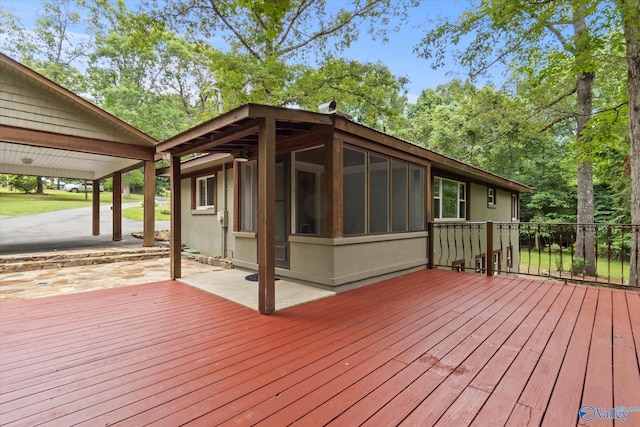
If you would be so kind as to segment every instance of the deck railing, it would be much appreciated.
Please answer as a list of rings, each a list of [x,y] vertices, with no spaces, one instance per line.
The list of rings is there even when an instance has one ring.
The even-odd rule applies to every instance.
[[[638,249],[640,236],[640,225],[545,223],[490,222],[429,222],[429,267],[434,268],[444,268],[462,271],[472,271],[489,275],[500,274],[541,276],[567,281],[603,284],[611,286],[640,287],[640,254],[632,249],[633,243]],[[629,275],[634,266],[635,274]]]

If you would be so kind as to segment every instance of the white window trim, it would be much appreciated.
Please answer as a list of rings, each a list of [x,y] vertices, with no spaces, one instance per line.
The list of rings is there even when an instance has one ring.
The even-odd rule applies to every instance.
[[[196,210],[211,210],[215,211],[215,204],[215,200],[211,201],[214,203],[209,205],[205,204],[201,204],[200,195],[200,182],[204,181],[206,186],[207,179],[213,178],[213,183],[214,187],[213,192],[214,199],[216,193],[215,184],[216,186],[215,174],[209,175],[196,178]]]
[[[468,201],[466,195],[466,191],[467,185],[463,182],[445,178],[439,177],[434,177],[434,184],[437,179],[440,181],[439,190],[439,194],[436,195],[434,191],[434,199],[439,199],[440,201],[439,208],[440,212],[434,212],[434,217],[437,213],[440,216],[435,218],[435,221],[462,221],[466,220],[466,209]],[[442,209],[443,205],[442,200],[442,192],[443,190],[442,181],[447,181],[455,183],[458,185],[458,194],[456,202],[457,217],[442,217]],[[465,205],[465,212],[460,212],[460,201],[464,201]],[[435,190],[435,184],[434,187]]]

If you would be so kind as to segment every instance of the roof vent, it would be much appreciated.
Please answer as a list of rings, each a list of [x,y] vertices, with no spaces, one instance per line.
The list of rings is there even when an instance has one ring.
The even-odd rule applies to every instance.
[[[336,102],[337,101],[333,100],[332,101],[319,105],[319,112],[324,113],[335,113],[336,111]]]

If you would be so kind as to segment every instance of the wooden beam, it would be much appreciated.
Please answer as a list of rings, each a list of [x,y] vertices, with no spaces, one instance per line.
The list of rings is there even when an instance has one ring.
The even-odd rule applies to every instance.
[[[117,172],[113,174],[113,203],[112,207],[113,241],[122,241],[122,177],[121,173]]]
[[[154,247],[155,227],[155,162],[150,160],[144,162],[144,184],[143,188],[144,196],[143,231],[143,247]]]
[[[195,153],[204,152],[208,150],[225,144],[225,143],[244,138],[247,136],[256,134],[259,130],[259,120],[252,120],[245,125],[230,128],[228,130],[217,135],[216,134],[212,135],[211,139],[207,138],[207,142],[201,143],[196,143],[183,150],[175,150],[173,154],[184,156]]]
[[[56,149],[79,152],[103,155],[108,156],[141,160],[154,160],[155,152],[155,147],[151,146],[135,145],[105,140],[95,139],[22,128],[0,125],[0,141]]]
[[[100,235],[100,180],[93,180],[92,193],[92,235],[96,236]]]
[[[260,127],[258,151],[258,221],[257,226],[259,294],[259,311],[263,314],[269,314],[275,312],[275,185],[275,145],[276,141],[275,130],[275,118],[267,118]]]
[[[179,156],[171,156],[170,180],[171,202],[170,249],[170,271],[171,279],[175,280],[181,277],[181,248],[182,244],[181,237],[181,181],[180,160]]]

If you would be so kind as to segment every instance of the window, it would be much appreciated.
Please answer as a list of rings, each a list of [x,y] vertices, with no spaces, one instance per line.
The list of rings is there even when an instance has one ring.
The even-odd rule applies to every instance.
[[[466,219],[466,186],[464,183],[447,179],[436,177],[434,180],[434,214],[436,219],[450,220],[453,219]]]
[[[198,210],[215,210],[215,177],[213,174],[212,176],[202,177],[196,178],[196,203],[195,208]]]
[[[361,151],[345,147],[343,151],[343,232],[345,235],[358,234],[364,234],[366,229],[366,208],[367,204],[366,195],[366,153]]]
[[[512,220],[516,220],[515,221],[519,220],[519,204],[518,195],[516,194],[512,194],[511,197],[511,214]]]
[[[406,231],[408,227],[408,164],[404,162],[394,160],[392,163],[393,174],[392,175],[392,192],[393,196],[392,211],[393,226],[392,230],[395,232]]]
[[[476,255],[475,258],[475,272],[478,273],[484,273],[486,268],[486,263],[485,265],[486,260],[485,255],[483,252],[482,254]]]
[[[425,178],[426,172],[424,167],[412,165],[411,170],[411,230],[413,231],[425,229]]]
[[[240,229],[244,231],[255,231],[257,219],[257,164],[255,160],[250,162],[240,163]]]
[[[502,258],[500,250],[494,250],[492,254],[492,271],[494,275],[498,275],[501,270],[501,258]]]
[[[363,150],[348,147],[344,147],[343,154],[343,234],[348,235],[371,233],[405,232],[411,229],[412,231],[425,230],[425,186],[426,168]]]
[[[464,272],[465,270],[465,260],[463,259],[459,259],[461,260],[457,260],[452,263],[452,270],[459,272]]]
[[[324,147],[318,147],[293,153],[294,173],[293,180],[295,187],[294,193],[295,197],[293,215],[294,233],[323,235],[324,231],[325,215],[325,201],[324,180],[325,166]]]
[[[371,154],[370,156],[369,171],[369,233],[389,232],[389,159]]]
[[[489,188],[491,187],[487,188],[487,204],[489,208],[494,208],[496,204],[496,189],[494,188]]]

